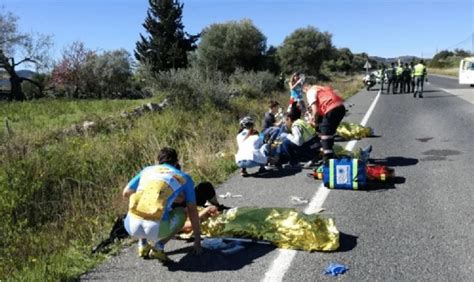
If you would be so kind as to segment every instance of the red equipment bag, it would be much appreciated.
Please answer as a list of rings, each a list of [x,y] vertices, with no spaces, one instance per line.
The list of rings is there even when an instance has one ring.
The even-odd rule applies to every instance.
[[[367,165],[366,168],[366,172],[368,180],[373,181],[381,181],[383,182],[388,180],[394,177],[394,169],[391,168],[383,165]]]

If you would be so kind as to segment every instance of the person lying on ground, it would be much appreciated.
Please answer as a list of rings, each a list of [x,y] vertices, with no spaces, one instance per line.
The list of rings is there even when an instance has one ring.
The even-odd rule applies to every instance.
[[[313,121],[315,122],[315,126],[319,127],[321,143],[323,150],[323,163],[334,157],[334,153],[333,149],[334,143],[334,136],[339,125],[345,115],[346,110],[343,103],[343,98],[337,95],[336,91],[331,86],[322,86],[305,83],[303,87],[303,92],[305,93],[313,115]]]
[[[260,166],[259,172],[265,172],[265,164],[269,161],[265,153],[267,146],[263,144],[263,141],[260,137],[258,131],[254,129],[254,121],[251,117],[247,116],[242,118],[240,122],[240,129],[239,133],[236,138],[237,139],[238,149],[237,153],[235,156],[235,160],[238,167],[241,168],[241,172],[240,172],[242,176],[248,176],[247,169],[248,168],[256,167]]]
[[[189,216],[195,238],[193,251],[196,255],[201,253],[200,225],[193,182],[191,177],[180,170],[177,152],[171,148],[163,148],[157,155],[157,164],[145,168],[128,183],[123,192],[123,197],[129,197],[129,209],[124,222],[125,228],[132,237],[139,239],[139,256],[156,259],[163,263],[170,262],[164,251],[165,244],[180,230]],[[184,201],[186,205],[186,210],[181,207],[172,208],[174,202],[180,203]],[[153,246],[149,245],[148,240],[154,242]]]
[[[284,133],[280,134],[280,138],[284,138],[278,150],[279,156],[279,163],[284,165],[287,161],[293,166],[297,165],[300,161],[307,161],[317,157],[320,146],[316,137],[316,131],[311,125],[301,118],[301,112],[295,103],[294,103],[290,112],[286,114],[285,119],[286,127],[290,129],[291,133]]]

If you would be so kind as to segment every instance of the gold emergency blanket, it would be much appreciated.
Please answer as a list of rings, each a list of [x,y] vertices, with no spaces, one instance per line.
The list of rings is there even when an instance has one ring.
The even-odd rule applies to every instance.
[[[216,217],[210,218],[202,223],[201,222],[202,234],[214,237],[225,237],[246,238],[269,241],[280,248],[310,251],[333,251],[339,249],[339,233],[332,218],[323,218],[315,214],[309,215],[299,212],[291,208],[260,208],[246,207],[231,209]]]
[[[359,124],[346,122],[341,122],[337,129],[337,134],[346,140],[357,139],[368,137],[373,135],[373,130],[369,127],[365,127]]]

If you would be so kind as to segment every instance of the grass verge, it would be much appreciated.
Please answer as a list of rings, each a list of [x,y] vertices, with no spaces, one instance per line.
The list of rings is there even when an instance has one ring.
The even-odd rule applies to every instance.
[[[144,166],[152,163],[158,149],[164,146],[172,146],[178,150],[185,171],[189,172],[197,182],[204,180],[221,183],[236,169],[233,157],[236,148],[235,141],[239,117],[249,114],[257,118],[259,124],[266,109],[266,103],[271,97],[286,106],[288,94],[275,93],[271,96],[257,99],[241,97],[232,99],[229,108],[223,109],[209,104],[193,111],[178,108],[168,109],[158,114],[149,113],[133,121],[133,126],[119,128],[90,135],[70,137],[59,140],[52,140],[42,147],[31,140],[47,140],[51,131],[91,117],[116,116],[123,110],[128,110],[147,101],[41,101],[5,104],[0,104],[0,108],[3,118],[8,117],[13,134],[0,135],[0,235],[0,280],[25,280],[30,281],[71,280],[98,264],[110,255],[91,255],[89,250],[107,234],[115,216],[126,212],[126,203],[122,201],[120,194],[122,188],[131,177]],[[331,84],[346,98],[356,93],[362,86],[361,80],[357,78],[339,80]]]

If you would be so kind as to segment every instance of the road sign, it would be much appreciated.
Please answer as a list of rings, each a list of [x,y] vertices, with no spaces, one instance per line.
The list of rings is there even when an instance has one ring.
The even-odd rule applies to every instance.
[[[372,67],[370,63],[368,62],[370,61],[366,61],[365,65],[364,66],[365,69],[370,69]]]

